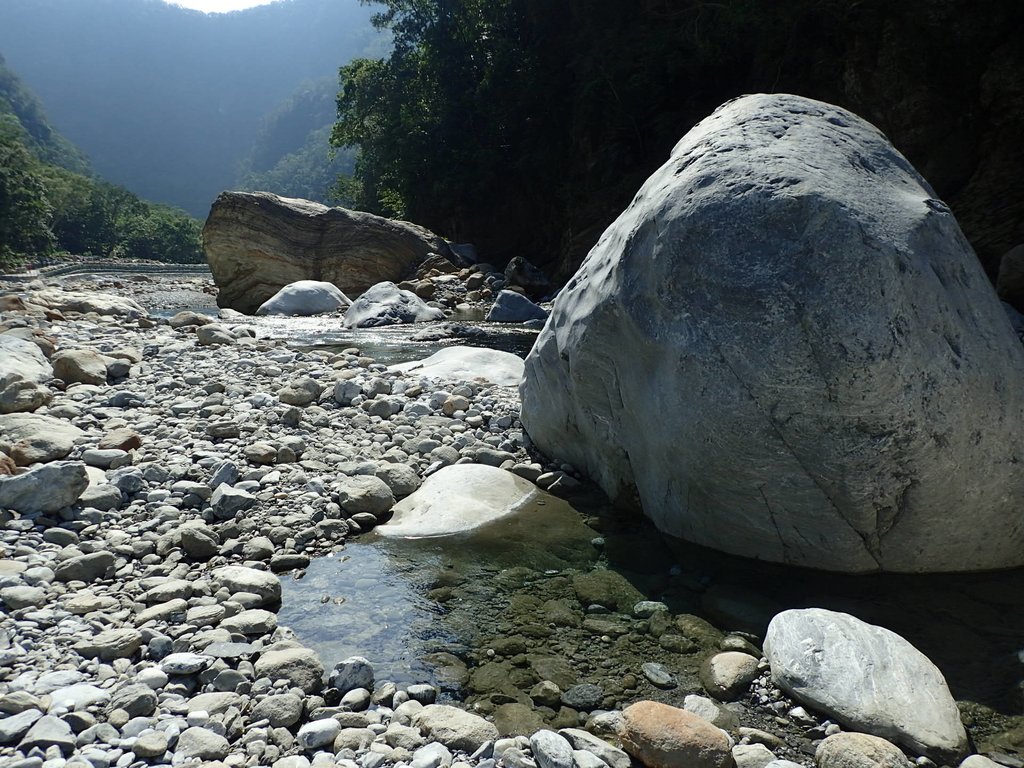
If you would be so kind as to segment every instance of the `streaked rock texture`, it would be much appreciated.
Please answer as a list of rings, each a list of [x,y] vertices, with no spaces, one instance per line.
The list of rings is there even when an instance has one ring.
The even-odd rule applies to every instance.
[[[1019,525],[1019,499],[1024,498],[1024,387],[1024,351],[956,221],[927,183],[874,127],[845,110],[799,96],[753,95],[727,103],[689,132],[604,235],[555,303],[551,318],[526,362],[521,420],[540,449],[585,471],[614,498],[637,501],[662,531],[739,555],[846,572],[971,570],[1024,564],[1024,526]]]
[[[398,288],[393,282],[383,281],[372,286],[353,301],[346,311],[344,322],[345,328],[359,328],[378,327],[388,325],[416,323],[442,319],[445,315],[442,309],[430,306],[415,294],[410,291]]]
[[[416,225],[340,208],[331,208],[311,201],[279,197],[270,193],[223,192],[215,200],[203,230],[204,251],[219,290],[218,305],[251,314],[285,285],[304,279],[330,282],[352,296],[382,281],[401,281],[432,252],[447,256],[450,252],[443,239]]]
[[[967,738],[958,709],[943,676],[933,663],[904,638],[882,627],[871,625],[847,614],[815,608],[786,611],[776,616],[769,625],[763,649],[777,684],[797,700],[836,719],[846,727],[879,736],[945,764],[955,764],[967,748]]]

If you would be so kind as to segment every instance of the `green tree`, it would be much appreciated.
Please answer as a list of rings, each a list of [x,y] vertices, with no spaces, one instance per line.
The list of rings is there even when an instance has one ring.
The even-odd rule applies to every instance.
[[[18,266],[29,256],[47,253],[53,248],[54,238],[49,228],[51,209],[46,197],[45,185],[39,173],[38,162],[25,147],[16,131],[10,123],[0,121],[0,268],[7,269]]]
[[[204,256],[201,246],[201,224],[181,210],[162,205],[146,204],[144,211],[127,216],[118,223],[118,242],[114,249],[114,256],[136,260],[154,260],[175,263],[203,263]]]

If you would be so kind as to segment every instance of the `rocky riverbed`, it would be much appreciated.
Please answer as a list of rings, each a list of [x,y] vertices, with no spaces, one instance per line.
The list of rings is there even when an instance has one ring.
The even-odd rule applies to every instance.
[[[569,467],[530,452],[518,420],[518,392],[477,377],[433,379],[418,371],[391,370],[354,347],[343,351],[301,351],[259,336],[250,324],[206,317],[151,318],[122,297],[144,295],[150,306],[211,298],[202,280],[160,298],[164,280],[101,279],[101,286],[123,298],[92,294],[95,306],[34,304],[35,287],[3,304],[2,333],[45,352],[52,372],[27,385],[3,381],[14,403],[41,402],[0,418],[0,473],[0,517],[0,765],[28,767],[181,765],[211,762],[231,766],[340,766],[624,768],[630,764],[762,767],[777,759],[824,766],[959,763],[966,746],[902,741],[855,734],[859,713],[838,718],[802,705],[774,681],[742,593],[714,587],[643,538],[640,524],[606,516]],[[421,569],[424,599],[466,632],[425,660],[433,680],[390,680],[359,653],[345,659],[322,657],[282,621],[281,599],[321,566],[317,558],[369,545],[395,503],[453,464],[498,466],[537,486],[541,508],[569,499],[586,510],[568,548],[538,547],[545,557],[516,564],[484,548],[475,564],[438,552],[403,550],[395,568]],[[975,745],[1012,767],[1023,740],[1013,721],[984,708],[963,706]],[[878,696],[905,702],[932,690],[919,674],[917,692],[904,682]],[[326,616],[337,592],[321,587],[305,613]],[[38,359],[11,341],[5,363],[20,353]],[[607,567],[633,557],[635,572]],[[856,624],[851,636],[875,637]],[[903,646],[884,645],[897,658]],[[324,631],[345,634],[348,624]]]

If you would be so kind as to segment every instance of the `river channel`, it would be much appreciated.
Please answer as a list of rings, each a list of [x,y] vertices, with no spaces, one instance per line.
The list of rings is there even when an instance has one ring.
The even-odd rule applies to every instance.
[[[678,703],[685,693],[700,689],[697,667],[724,632],[738,631],[758,643],[769,617],[785,608],[818,606],[846,612],[887,627],[909,639],[941,668],[956,699],[963,701],[975,740],[994,739],[1001,753],[1024,754],[1024,728],[1020,717],[1024,695],[1024,570],[968,575],[844,577],[750,561],[663,539],[641,519],[620,515],[593,491],[570,504],[557,500],[468,536],[405,542],[366,535],[311,563],[300,579],[285,577],[280,621],[320,654],[327,667],[352,654],[368,657],[382,678],[400,683],[429,682],[440,687],[442,698],[470,701],[479,711],[492,712],[508,703],[530,704],[529,689],[542,678],[564,687],[585,683],[599,686],[604,706],[618,706],[643,697]],[[354,347],[386,364],[422,358],[453,342],[495,347],[526,356],[536,331],[482,323],[469,316],[459,320],[484,329],[478,337],[421,341],[411,338],[427,325],[360,330],[343,329],[339,318],[249,318],[259,335],[303,349]],[[670,625],[658,628],[629,614],[637,599],[659,600],[669,606]],[[641,674],[643,662],[661,662],[676,677],[676,688],[655,688]]]

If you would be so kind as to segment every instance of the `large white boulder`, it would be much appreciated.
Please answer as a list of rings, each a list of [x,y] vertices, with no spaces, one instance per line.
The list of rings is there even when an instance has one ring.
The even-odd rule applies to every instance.
[[[388,370],[405,372],[426,378],[448,381],[482,381],[501,386],[518,386],[523,377],[524,363],[523,359],[512,353],[491,349],[461,346],[446,347],[425,359],[391,365]]]
[[[662,531],[707,546],[750,557],[846,572],[974,570],[1024,565],[1024,526],[1019,524],[1024,487],[1024,351],[954,217],[926,183],[876,128],[845,110],[794,95],[752,95],[727,103],[689,132],[604,235],[555,302],[551,317],[526,361],[521,420],[538,448],[587,472],[614,498],[637,501]]]
[[[442,468],[427,478],[418,490],[393,506],[391,520],[375,529],[380,536],[395,538],[418,538],[442,536],[463,533],[515,514],[545,494],[530,482],[510,472],[494,467],[475,464],[457,464]]]
[[[348,307],[352,301],[333,283],[311,280],[299,280],[285,286],[257,308],[255,315],[309,316],[329,313]]]
[[[777,684],[795,699],[838,720],[847,727],[882,737],[945,764],[956,764],[967,748],[967,737],[956,705],[942,674],[933,663],[905,639],[887,629],[864,622],[848,614],[815,608],[784,611],[773,618],[768,628],[763,648]]]

